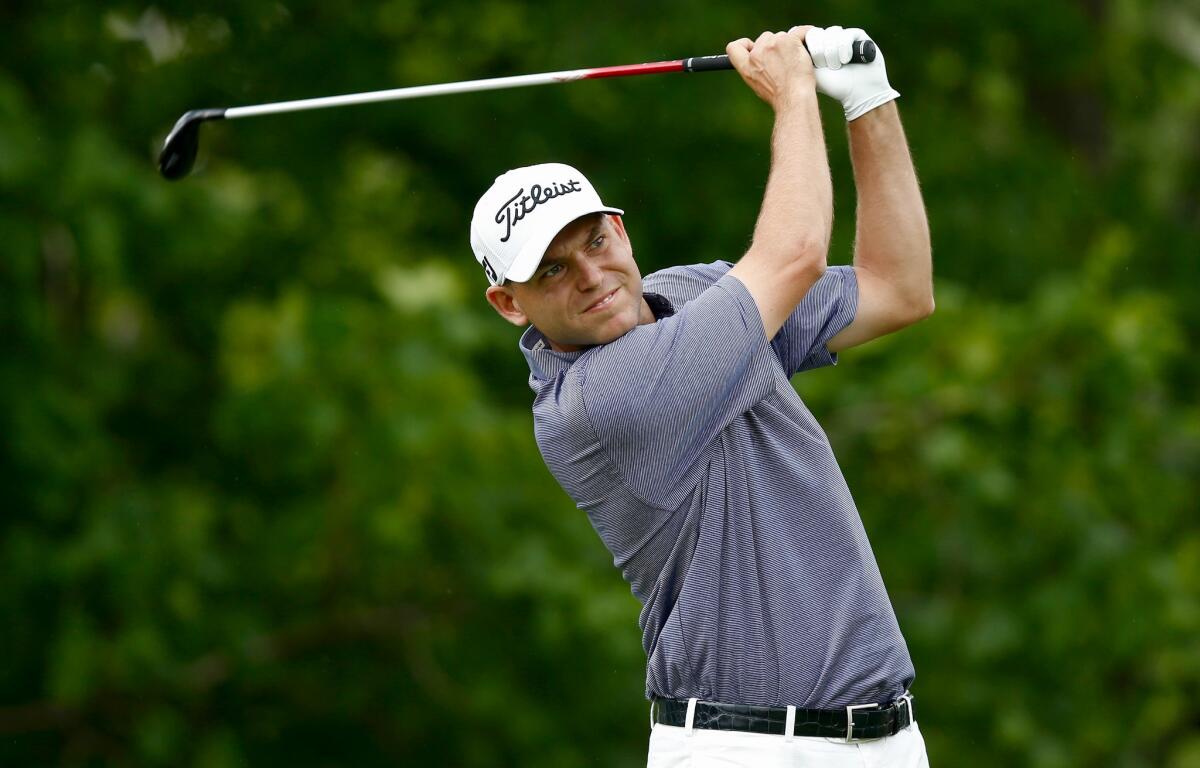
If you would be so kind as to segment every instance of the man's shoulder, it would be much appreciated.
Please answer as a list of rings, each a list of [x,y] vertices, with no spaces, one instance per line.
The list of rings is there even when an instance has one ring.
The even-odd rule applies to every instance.
[[[717,261],[707,264],[697,264],[674,266],[648,274],[643,279],[643,290],[661,295],[668,299],[678,311],[681,305],[696,298],[705,290],[723,277],[734,265],[726,261]]]

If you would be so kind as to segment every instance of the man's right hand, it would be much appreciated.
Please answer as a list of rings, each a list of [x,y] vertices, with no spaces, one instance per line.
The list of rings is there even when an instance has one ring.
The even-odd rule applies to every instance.
[[[745,37],[731,42],[725,48],[732,64],[746,83],[777,112],[793,100],[796,95],[815,90],[815,75],[812,59],[804,46],[805,36],[811,25],[794,26],[786,33],[763,32],[754,42]]]

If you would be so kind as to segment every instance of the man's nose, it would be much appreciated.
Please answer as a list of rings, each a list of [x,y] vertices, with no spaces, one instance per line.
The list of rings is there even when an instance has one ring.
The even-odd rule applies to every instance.
[[[591,260],[586,258],[581,258],[579,264],[577,271],[579,277],[578,282],[578,286],[581,291],[586,291],[592,289],[601,283],[603,278],[603,273],[599,266]]]

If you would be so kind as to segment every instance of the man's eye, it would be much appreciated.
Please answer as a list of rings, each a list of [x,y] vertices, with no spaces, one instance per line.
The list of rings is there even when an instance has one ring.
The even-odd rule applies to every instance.
[[[600,235],[591,243],[591,247],[595,248],[600,247],[603,243],[606,237],[605,235]]]
[[[554,265],[543,272],[543,277],[547,277],[551,276],[561,269],[561,265]]]

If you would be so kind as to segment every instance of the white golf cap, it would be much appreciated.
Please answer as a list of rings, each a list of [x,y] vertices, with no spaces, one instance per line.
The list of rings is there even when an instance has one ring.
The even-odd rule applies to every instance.
[[[624,211],[603,205],[592,185],[580,171],[566,164],[547,163],[510,170],[499,177],[476,204],[470,228],[470,240],[476,259],[483,267],[491,284],[498,285],[506,281],[525,282],[534,274],[548,246],[563,228],[579,217],[598,212],[621,215]]]

